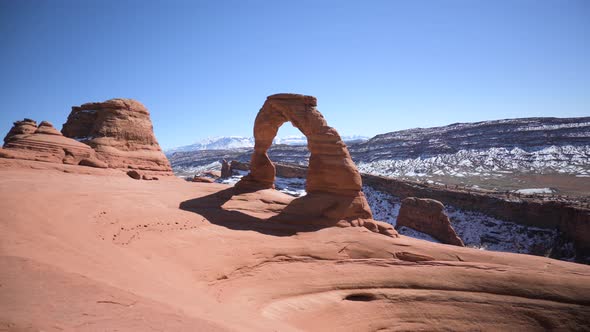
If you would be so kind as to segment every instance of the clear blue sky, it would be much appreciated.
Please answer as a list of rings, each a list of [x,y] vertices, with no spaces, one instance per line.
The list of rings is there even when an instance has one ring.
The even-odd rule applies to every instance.
[[[119,97],[134,98],[144,103],[151,112],[157,137],[164,148],[187,144],[208,136],[236,135],[251,136],[254,117],[268,95],[280,92],[304,93],[318,97],[318,108],[341,134],[373,135],[396,130],[492,119],[534,116],[576,117],[590,115],[590,1],[555,0],[465,1],[208,1],[60,1],[0,0],[0,97],[0,134],[5,135],[13,121],[26,117],[51,121],[60,129],[73,105]],[[293,127],[284,126],[279,135],[299,134]]]

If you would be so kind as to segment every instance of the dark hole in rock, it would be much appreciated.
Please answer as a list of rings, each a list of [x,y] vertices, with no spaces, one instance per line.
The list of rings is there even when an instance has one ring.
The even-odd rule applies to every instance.
[[[360,293],[356,294],[350,294],[345,297],[344,300],[353,301],[367,302],[377,300],[377,296],[373,294],[367,293]]]

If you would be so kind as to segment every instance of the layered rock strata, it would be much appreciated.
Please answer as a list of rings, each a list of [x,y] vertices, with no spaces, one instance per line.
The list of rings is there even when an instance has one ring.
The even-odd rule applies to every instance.
[[[72,139],[65,137],[47,121],[42,121],[38,127],[35,121],[28,119],[21,121],[17,121],[4,139],[5,143],[2,150],[0,148],[0,157],[5,158],[18,159],[48,162],[61,164],[80,165],[105,168],[106,164],[97,159],[95,151],[89,146]]]
[[[26,118],[21,121],[17,121],[13,123],[13,126],[7,134],[4,139],[4,144],[19,138],[22,137],[21,135],[33,134],[37,129],[36,121]]]
[[[96,152],[98,158],[108,164],[109,168],[124,169],[132,169],[156,173],[172,175],[172,171],[168,160],[163,153],[155,137],[149,112],[140,102],[130,99],[113,99],[103,102],[86,103],[80,106],[72,107],[72,111],[62,129],[62,135],[75,139],[92,147]]]

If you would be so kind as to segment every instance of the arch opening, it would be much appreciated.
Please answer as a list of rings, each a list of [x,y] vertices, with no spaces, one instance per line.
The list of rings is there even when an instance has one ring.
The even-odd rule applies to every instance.
[[[306,195],[305,189],[310,152],[307,146],[307,139],[300,130],[295,127],[288,121],[279,127],[277,135],[268,151],[269,158],[275,167],[275,176],[274,185],[275,189],[295,197],[300,197]]]

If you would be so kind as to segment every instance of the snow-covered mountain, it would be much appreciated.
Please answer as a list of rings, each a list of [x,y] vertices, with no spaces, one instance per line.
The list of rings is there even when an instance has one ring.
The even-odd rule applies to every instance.
[[[590,117],[578,118],[530,118],[510,119],[472,123],[459,123],[441,127],[411,129],[378,135],[366,141],[354,142],[347,137],[347,144],[352,157],[361,172],[377,175],[412,178],[421,177],[437,180],[451,177],[457,179],[473,176],[484,178],[493,177],[503,177],[515,173],[542,174],[562,174],[583,177],[590,177]],[[168,154],[175,171],[188,170],[222,159],[245,161],[250,159],[251,149],[227,149],[223,151],[198,151]],[[309,157],[309,152],[304,145],[284,143],[297,141],[291,138],[282,142],[287,145],[274,145],[269,151],[270,158],[274,161],[306,165]]]
[[[184,146],[169,149],[164,151],[168,155],[177,152],[199,151],[202,150],[227,150],[243,148],[249,148],[254,146],[254,141],[253,137],[229,136],[223,137],[212,137],[206,138],[192,144]]]
[[[222,137],[212,137],[201,140],[193,144],[169,149],[164,152],[168,155],[170,155],[176,152],[182,152],[208,150],[233,150],[237,149],[250,148],[254,147],[254,137],[230,136],[224,136]],[[273,144],[278,145],[290,145],[295,146],[308,144],[305,136],[294,136],[277,137],[273,140]],[[342,136],[342,139],[346,142],[361,142],[366,141],[368,137],[357,135],[353,135],[349,136]]]
[[[590,177],[590,116],[581,118],[526,118],[454,124],[442,127],[412,129],[379,135],[363,143],[350,146],[351,154],[361,171],[377,175],[400,177],[443,176],[487,176],[514,173],[556,173]]]

